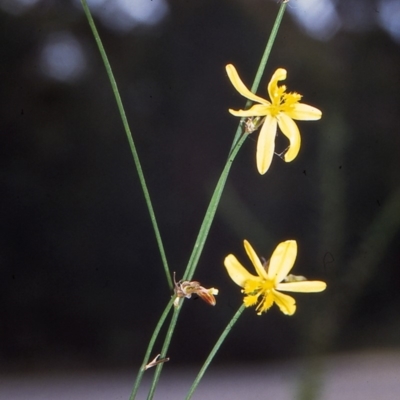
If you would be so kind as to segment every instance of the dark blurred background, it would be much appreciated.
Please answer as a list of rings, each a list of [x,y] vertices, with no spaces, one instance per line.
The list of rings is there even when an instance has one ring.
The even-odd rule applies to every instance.
[[[285,317],[275,307],[259,318],[252,309],[246,310],[217,356],[216,363],[269,360],[366,349],[394,349],[399,347],[400,261],[399,235],[400,217],[400,2],[393,0],[291,0],[258,93],[265,98],[266,85],[277,66],[288,69],[287,89],[303,94],[303,102],[321,108],[324,117],[318,122],[299,122],[302,139],[300,155],[289,165],[276,156],[269,172],[261,177],[255,170],[256,133],[250,136],[237,157],[195,276],[204,286],[220,288],[216,308],[194,299],[185,301],[169,355],[177,365],[201,363],[243,299],[239,289],[228,277],[223,266],[223,257],[232,252],[250,269],[241,241],[248,239],[259,254],[268,257],[280,240],[297,239],[300,251],[293,272],[329,283],[324,294],[294,295],[299,308],[293,317]],[[134,164],[105,70],[79,0],[0,0],[1,45],[0,196],[0,369],[26,371],[59,368],[129,367],[136,372],[158,318],[172,294],[169,290]],[[149,187],[171,270],[181,278],[212,192],[223,167],[239,120],[228,113],[228,108],[243,108],[245,101],[231,86],[223,67],[233,62],[245,83],[250,87],[279,6],[276,1],[258,0],[94,0],[89,3],[117,80]],[[278,150],[287,146],[282,136],[277,139]]]

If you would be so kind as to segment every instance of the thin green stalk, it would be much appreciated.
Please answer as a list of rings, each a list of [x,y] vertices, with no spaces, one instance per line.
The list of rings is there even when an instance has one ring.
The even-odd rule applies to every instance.
[[[183,278],[185,280],[190,280],[193,276],[201,254],[217,209],[230,169],[235,158],[246,138],[248,134],[243,134],[232,150],[225,165],[217,184],[211,199],[202,224],[197,238]]]
[[[228,175],[232,161],[229,158],[222,173],[212,197],[197,238],[187,266],[184,275],[184,280],[190,280],[194,273],[208,234]],[[266,63],[268,59],[283,17],[287,3],[281,3],[280,7],[269,38],[252,86],[251,91],[255,93],[259,85],[259,83],[264,72]],[[240,135],[243,131],[241,122],[237,128],[231,149],[230,157],[232,154],[234,158],[239,150],[247,135],[244,135],[240,138]],[[246,108],[252,103],[247,101]],[[239,146],[237,146],[239,139],[241,141]]]
[[[224,330],[216,343],[210,353],[199,372],[188,392],[186,396],[185,400],[189,400],[192,396],[208,367],[227,336],[238,319],[246,308],[243,303],[238,310],[234,315]]]
[[[187,268],[183,280],[190,280],[192,277],[203,247],[220,199],[225,184],[232,164],[240,148],[244,142],[247,136],[245,133],[240,139],[229,156],[215,190],[211,200],[198,236],[204,238],[201,241],[197,240],[196,243],[198,244],[197,251],[192,254],[193,258],[191,258],[193,267],[192,269]],[[180,312],[181,306],[176,308],[169,326],[161,353],[160,357],[162,358],[166,356],[178,318]],[[159,364],[156,368],[151,387],[148,395],[147,400],[151,400],[153,398],[163,366],[163,364]]]
[[[161,238],[142,169],[123,106],[115,79],[109,62],[89,9],[85,0],[81,0],[82,5],[96,41],[108,75],[110,80],[111,84],[134,160],[137,169],[156,237],[164,268],[171,291],[173,286]],[[184,279],[191,279],[195,271],[213,220],[225,184],[233,161],[247,136],[246,133],[240,137],[242,130],[240,124],[236,132],[228,160],[225,166],[211,200],[201,227],[184,275]],[[284,12],[286,5],[284,2],[280,8],[269,39],[252,87],[254,93],[257,89],[262,75]],[[175,309],[169,326],[160,357],[164,357],[167,351],[174,331],[181,307]],[[160,320],[152,337],[145,358],[145,362],[147,362],[154,343],[164,322],[170,306],[169,304],[160,319]],[[156,368],[154,379],[148,397],[149,400],[153,398],[155,390],[162,368],[162,364],[159,364]],[[130,398],[134,398],[137,392],[143,373],[143,364]],[[224,336],[222,335],[220,345],[229,331],[229,329]]]
[[[171,341],[172,337],[178,318],[180,312],[182,308],[182,303],[180,306],[174,309],[174,313],[171,319],[170,325],[167,332],[161,352],[160,358],[165,358]],[[147,400],[152,400],[158,383],[163,366],[163,364],[159,364],[156,368],[151,387],[148,394]]]
[[[135,397],[139,388],[143,375],[145,371],[145,367],[149,361],[154,345],[162,326],[164,323],[167,316],[168,315],[174,301],[174,298],[172,298],[163,312],[159,321],[158,322],[151,338],[147,349],[141,366],[137,375],[134,386],[130,395],[129,400],[133,400]]]
[[[239,123],[231,149],[227,163],[226,163],[213,194],[194,246],[182,280],[191,280],[195,271],[207,237],[217,208],[232,164],[239,150],[247,137],[247,134],[239,135],[243,130]],[[282,3],[280,7],[279,11],[272,30],[254,82],[252,88],[253,93],[257,89],[273,44],[283,16],[286,7],[286,3]],[[165,341],[161,357],[165,357],[171,339],[175,328],[180,308],[174,313]],[[150,391],[148,396],[148,400],[152,399],[162,370],[163,364],[157,366]],[[221,344],[224,338],[224,336],[221,340]]]
[[[129,126],[123,105],[115,79],[107,56],[93,19],[88,6],[86,0],[80,0],[87,18],[94,37],[99,49],[107,74],[109,78],[119,111],[121,119],[123,124],[135,165],[137,170],[147,206],[158,246],[170,291],[173,289],[173,284],[166,257],[163,244],[150,197],[139,158]]]
[[[255,77],[253,83],[251,87],[251,92],[255,94],[258,89],[260,81],[264,73],[265,67],[269,57],[270,53],[278,32],[287,4],[287,2],[282,2],[281,4],[276,18],[270,35],[265,49],[262,57]],[[234,136],[234,140],[232,146],[232,150],[240,135],[241,131],[241,125],[239,125]],[[247,101],[244,109],[248,109],[252,103],[251,99]]]

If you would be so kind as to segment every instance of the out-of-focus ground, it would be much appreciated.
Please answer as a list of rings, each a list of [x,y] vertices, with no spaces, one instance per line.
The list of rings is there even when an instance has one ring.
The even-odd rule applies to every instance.
[[[324,366],[324,378],[321,388],[320,400],[391,400],[399,398],[400,388],[400,352],[368,353],[327,357]],[[133,383],[133,372],[128,371],[112,372],[88,372],[53,373],[36,375],[0,376],[0,400],[113,400],[128,399]],[[217,367],[209,369],[192,399],[234,399],[259,400],[263,399],[286,400],[295,399],[301,373],[302,366],[298,361],[277,364],[250,364],[245,367]],[[169,364],[164,371],[155,398],[162,400],[183,399],[198,370],[192,368],[178,369]],[[146,398],[148,385],[152,376],[150,370],[143,382],[137,400]]]

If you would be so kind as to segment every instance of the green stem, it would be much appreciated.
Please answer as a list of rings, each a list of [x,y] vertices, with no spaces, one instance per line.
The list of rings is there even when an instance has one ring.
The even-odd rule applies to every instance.
[[[243,303],[238,310],[234,315],[224,330],[208,356],[187,394],[185,400],[189,400],[192,396],[203,376],[214,357],[217,352],[234,325],[245,309],[246,308]]]
[[[173,289],[173,285],[171,275],[169,270],[165,252],[157,222],[147,186],[139,158],[129,126],[123,105],[115,79],[107,56],[93,19],[88,6],[86,0],[80,0],[87,18],[94,37],[99,49],[107,74],[109,78],[119,111],[120,115],[125,131],[137,171],[139,176],[140,182],[142,188],[156,238],[164,269],[169,287],[170,291]]]
[[[257,91],[260,81],[265,69],[266,64],[268,60],[270,54],[280,26],[287,4],[287,3],[282,2],[276,18],[269,38],[263,55],[255,77],[254,82],[250,90],[254,93]]]
[[[142,187],[161,256],[168,283],[171,290],[173,286],[160,234],[139,158],[136,150],[115,79],[109,62],[89,9],[85,0],[81,0],[82,5],[96,41],[108,75],[124,127]],[[217,185],[211,200],[197,238],[184,275],[184,279],[191,279],[195,271],[207,237],[231,167],[233,161],[247,136],[246,134],[241,135],[242,129],[239,123],[229,157]],[[251,90],[255,93],[257,89],[283,16],[286,4],[282,3],[261,61]],[[172,303],[170,302],[161,317],[150,341],[143,364],[139,373],[133,390],[130,399],[134,399],[143,375],[143,366],[148,360],[156,339],[165,320]],[[200,380],[202,375],[233,325],[243,310],[243,305],[236,314],[220,338],[209,357],[208,364],[203,367],[201,376],[198,377],[197,382],[192,389],[190,396]],[[166,336],[160,357],[164,357],[169,347],[181,307],[175,309]],[[153,397],[163,365],[159,364],[156,369],[151,389],[148,396],[149,400]]]
[[[184,276],[183,280],[190,280],[192,277],[203,247],[220,199],[225,184],[233,161],[237,154],[245,139],[246,135],[243,135],[231,153],[221,175],[211,200],[198,236],[197,245],[193,252]],[[180,305],[175,311],[170,324],[164,343],[160,357],[163,358],[167,353],[181,307]],[[162,369],[163,365],[161,364],[157,366],[147,400],[152,400]],[[190,264],[194,267],[192,269],[188,268]],[[204,240],[199,240],[200,236]]]
[[[211,200],[208,208],[196,242],[197,246],[194,250],[188,264],[183,280],[190,280],[192,277],[203,247],[213,219],[225,184],[233,161],[235,158],[247,135],[245,133],[240,139],[229,156],[227,163],[226,163]],[[170,323],[160,357],[165,357],[169,347],[176,324],[181,307],[181,304],[175,311]],[[156,368],[151,387],[148,395],[147,400],[152,400],[163,366],[163,364],[159,364]],[[202,237],[202,241],[198,239]],[[192,265],[192,269],[188,267]]]
[[[247,134],[240,135],[242,131],[242,124],[239,123],[227,162],[218,181],[217,185],[212,196],[193,249],[182,280],[191,280],[194,274],[207,237],[214,217],[230,170],[233,161],[244,142],[247,137]],[[264,52],[254,83],[252,87],[252,91],[256,90],[262,75],[283,16],[286,7],[286,3],[282,3],[280,8]],[[161,357],[165,357],[176,323],[179,314],[180,306],[174,314],[165,340]],[[150,391],[148,396],[148,400],[152,399],[163,365],[161,364],[157,366]],[[220,339],[222,343],[230,328],[223,337],[223,334]],[[219,349],[216,347],[215,352]]]
[[[153,350],[154,344],[163,324],[164,324],[166,318],[172,306],[174,298],[169,301],[167,306],[162,314],[160,319],[158,322],[151,338],[147,349],[141,366],[137,375],[133,389],[129,398],[129,400],[134,400],[139,388],[145,369],[144,369],[148,362],[150,358],[151,354]]]
[[[232,162],[245,139],[247,135],[243,135],[240,139],[240,135],[242,131],[242,124],[240,123],[237,128],[231,150],[230,156],[234,155],[232,161],[230,161],[230,157],[222,173],[212,197],[196,241],[183,278],[190,280],[194,273],[208,234],[227,178]],[[262,76],[274,42],[286,8],[287,3],[282,3],[279,10],[259,66],[251,90],[255,94]],[[247,101],[246,108],[252,103]]]
[[[219,179],[211,199],[202,224],[197,238],[183,278],[185,280],[191,280],[193,276],[203,249],[213,220],[226,182],[229,174],[230,169],[235,158],[246,138],[248,134],[243,134],[231,152]]]
[[[171,341],[172,337],[178,318],[180,312],[182,308],[182,302],[181,300],[179,307],[174,309],[174,313],[171,319],[170,325],[167,332],[162,349],[161,353],[160,358],[165,358]],[[155,392],[156,387],[158,383],[163,366],[162,362],[161,364],[157,365],[155,373],[153,379],[151,387],[148,394],[147,400],[152,400]]]
[[[281,4],[276,18],[270,35],[265,49],[262,57],[255,77],[253,83],[251,87],[251,92],[256,93],[262,76],[263,76],[266,64],[268,60],[270,54],[280,26],[287,4],[288,3],[282,2]],[[242,129],[241,130],[242,124],[240,124],[237,129],[235,134],[233,143],[231,148],[233,148],[237,141],[241,133]],[[244,109],[248,109],[252,103],[251,99],[247,101]]]

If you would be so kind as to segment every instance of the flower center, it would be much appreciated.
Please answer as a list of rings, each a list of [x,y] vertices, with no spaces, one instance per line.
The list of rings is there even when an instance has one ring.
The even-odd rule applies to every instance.
[[[257,281],[253,280],[249,280],[245,283],[243,292],[248,295],[253,296],[265,295],[275,287],[275,283],[274,280],[270,280],[266,279],[268,280]]]
[[[264,292],[268,292],[275,287],[275,283],[274,280],[264,280],[262,286],[262,291]]]
[[[255,305],[258,315],[267,310],[271,307],[274,301],[274,294],[272,290],[275,288],[275,280],[264,279],[262,280],[250,280],[246,282],[243,291],[246,295],[244,298],[244,305],[247,307]]]
[[[294,106],[300,101],[302,96],[299,94],[294,92],[292,93],[285,93],[286,87],[282,86],[278,87],[274,94],[273,99],[271,99],[272,103],[269,108],[269,112],[271,116],[276,117],[282,112],[287,113],[293,110]]]

